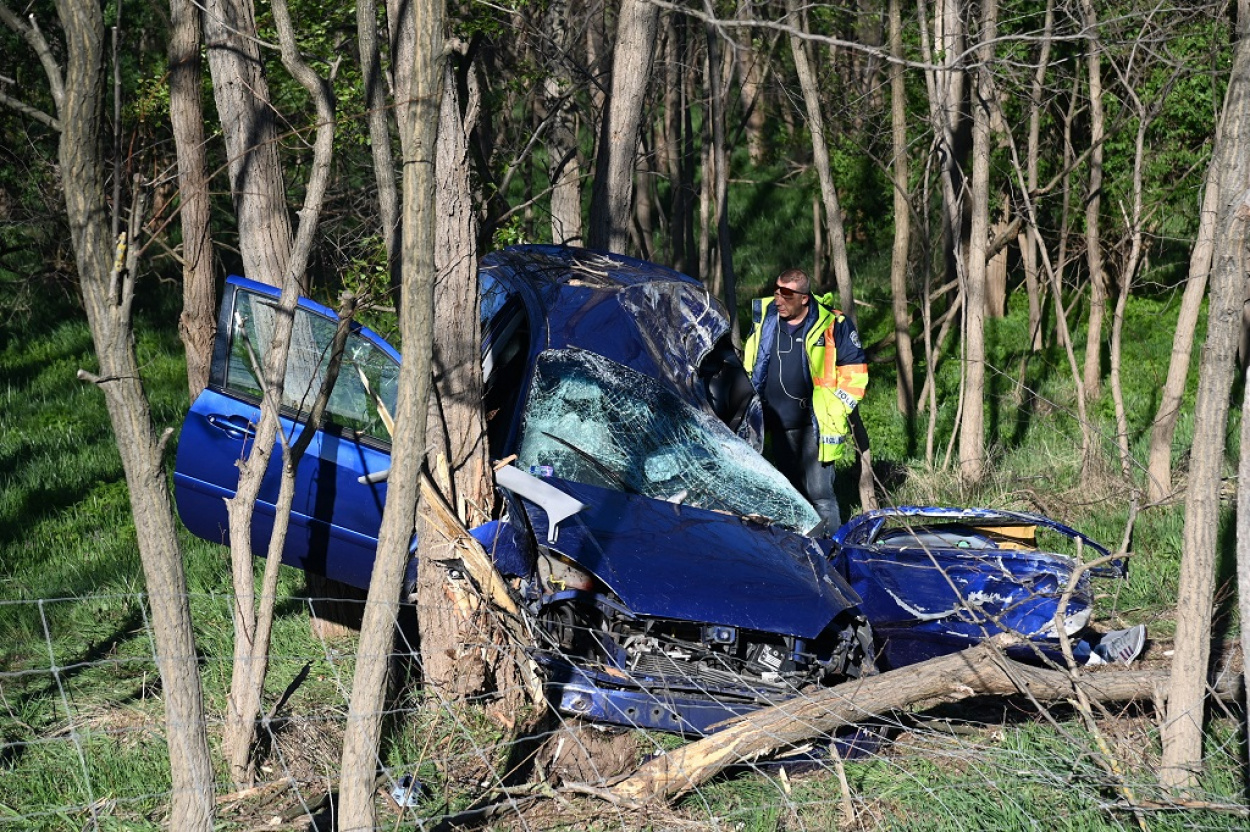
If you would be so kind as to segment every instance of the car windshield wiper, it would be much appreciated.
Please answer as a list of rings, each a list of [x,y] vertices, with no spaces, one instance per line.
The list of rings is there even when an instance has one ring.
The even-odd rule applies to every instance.
[[[585,450],[573,443],[561,437],[542,430],[544,436],[563,445],[578,454],[606,479],[617,486],[619,490],[627,493],[640,494],[639,490],[625,481],[623,477]]]

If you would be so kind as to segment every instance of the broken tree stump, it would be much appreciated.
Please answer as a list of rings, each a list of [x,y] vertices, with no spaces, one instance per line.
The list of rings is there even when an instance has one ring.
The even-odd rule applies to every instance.
[[[731,765],[751,761],[882,714],[931,699],[957,700],[976,695],[1028,695],[1039,702],[1065,700],[1073,695],[1073,681],[1067,672],[1026,665],[1006,658],[995,643],[989,642],[967,650],[874,676],[851,681],[748,714],[714,734],[648,761],[609,790],[618,799],[639,803],[673,799],[691,791]],[[1170,672],[1163,670],[1104,671],[1081,674],[1077,682],[1091,701],[1132,701],[1165,695]],[[1223,699],[1241,696],[1242,676],[1223,678],[1214,692]]]

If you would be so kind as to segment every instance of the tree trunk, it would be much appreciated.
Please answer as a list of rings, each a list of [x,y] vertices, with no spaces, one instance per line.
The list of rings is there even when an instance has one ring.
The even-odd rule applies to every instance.
[[[1239,621],[1250,622],[1250,488],[1238,488],[1237,515],[1237,585]],[[1242,417],[1241,450],[1238,471],[1240,484],[1250,482],[1250,421]],[[1237,10],[1240,22],[1239,33],[1244,39],[1248,19],[1250,19],[1250,0],[1239,0]],[[1239,629],[1243,660],[1245,656],[1250,656],[1250,627],[1242,625]],[[1246,384],[1243,377],[1244,392],[1242,414],[1250,412],[1250,384]],[[1243,732],[1250,728],[1250,711],[1243,710]],[[1242,337],[1245,337],[1243,308],[1243,322]],[[1245,361],[1244,352],[1241,357]]]
[[[738,325],[735,276],[733,271],[732,244],[729,236],[728,203],[729,160],[725,145],[725,97],[720,68],[719,41],[720,35],[716,28],[709,25],[705,29],[708,45],[709,93],[712,129],[712,143],[717,239],[717,259],[723,292],[723,297],[729,318],[729,332],[735,349],[741,349],[741,335]]]
[[[280,43],[283,64],[314,102],[317,120],[313,154],[298,230],[285,259],[285,270],[281,275],[281,314],[276,315],[273,340],[268,346],[261,380],[265,388],[262,414],[250,454],[241,465],[237,495],[227,501],[230,523],[231,557],[236,597],[234,661],[222,744],[236,784],[250,785],[254,775],[253,749],[267,669],[278,573],[294,496],[295,472],[307,442],[303,439],[293,453],[286,439],[282,439],[282,477],[258,608],[256,604],[251,530],[253,509],[269,464],[273,444],[280,431],[279,412],[283,400],[287,358],[294,325],[293,314],[314,243],[316,231],[329,180],[334,147],[335,107],[329,83],[320,77],[300,57],[286,0],[273,0],[272,9]],[[322,390],[318,406],[323,409],[330,390]],[[308,423],[314,427],[321,419],[315,408]],[[331,365],[336,366],[338,356],[331,356]],[[346,338],[346,324],[342,326],[342,339]]]
[[[1237,531],[1236,568],[1239,622],[1250,622],[1250,488],[1239,487],[1237,493]],[[1239,483],[1250,483],[1250,419],[1242,418],[1238,478]],[[1250,656],[1250,627],[1240,626],[1240,643],[1243,657]],[[1250,413],[1250,384],[1246,384],[1243,377],[1244,391],[1242,413]],[[1250,710],[1242,708],[1243,732],[1250,730]]]
[[[544,97],[551,125],[547,132],[548,174],[552,189],[551,202],[552,239],[554,243],[575,245],[582,243],[581,173],[573,96],[575,91],[571,69],[574,64],[570,51],[573,40],[569,19],[569,0],[552,0],[547,7],[544,20],[546,32],[545,51],[546,76],[544,80]]]
[[[657,178],[652,167],[655,157],[652,147],[648,147],[648,141],[652,136],[652,130],[648,128],[641,131],[641,154],[635,174],[635,193],[634,220],[630,230],[637,256],[645,260],[652,260],[655,252],[655,184]]]
[[[1076,154],[1072,137],[1074,124],[1080,111],[1080,71],[1073,71],[1068,105],[1062,118],[1063,159],[1059,232],[1055,258],[1052,264],[1051,282],[1056,281],[1061,290],[1064,283],[1064,274],[1069,264],[1068,251],[1071,232],[1071,223],[1073,191],[1072,174],[1076,166]],[[1061,330],[1066,331],[1069,325],[1064,311],[1056,306],[1056,329],[1062,337],[1070,339],[1070,335],[1063,336]],[[1041,235],[1041,228],[1035,225],[1038,247],[1045,246],[1045,239]],[[1083,382],[1078,374],[1073,381],[1079,387]],[[1087,397],[1081,396],[1077,402],[1084,402]],[[1064,315],[1064,321],[1057,320],[1060,314]],[[1044,257],[1048,259],[1049,255],[1044,253]]]
[[[463,525],[471,528],[491,518],[493,488],[483,415],[479,315],[466,313],[478,306],[477,219],[471,196],[468,137],[479,103],[473,95],[463,118],[453,74],[449,65],[444,80],[438,140],[435,261],[437,276],[433,342],[434,384],[426,425],[427,459],[433,463],[434,482]],[[497,643],[497,627],[486,610],[467,597],[465,581],[449,576],[443,540],[429,516],[430,506],[423,500],[419,529],[417,602],[424,680],[444,697],[461,698],[484,692],[502,652],[483,647]]]
[[[964,30],[960,0],[936,0],[934,5],[932,45],[929,38],[929,21],[921,16],[919,27],[922,56],[926,64],[937,67],[940,61],[942,69],[925,69],[924,77],[928,95],[930,124],[934,135],[932,152],[937,156],[941,173],[939,179],[942,198],[941,230],[942,258],[946,282],[962,279],[963,259],[956,256],[963,234],[962,179],[961,166],[967,151],[963,116],[965,72],[963,66]],[[926,462],[935,464],[934,443],[937,416],[936,397],[936,374],[939,364],[941,337],[935,346],[930,339],[930,295],[926,285],[925,304],[926,376],[919,399],[927,401],[929,417],[926,432]],[[955,301],[961,305],[965,299],[962,291]],[[925,8],[918,3],[919,10],[923,13]],[[952,314],[957,314],[957,308],[952,306]]]
[[[854,306],[853,291],[839,200],[832,176],[827,140],[817,84],[803,39],[796,34],[790,34],[790,42],[796,70],[803,92],[807,118],[812,140],[813,162],[817,170],[827,225],[827,236],[843,313],[854,322],[856,316]],[[800,14],[799,0],[787,0],[787,10],[792,26],[805,29],[804,19]]]
[[[681,81],[682,86],[681,135],[682,139],[680,187],[682,194],[679,215],[684,239],[683,250],[683,267],[678,267],[674,262],[674,267],[697,278],[704,277],[699,270],[700,264],[697,258],[699,247],[695,231],[696,192],[695,181],[698,156],[693,120],[693,104],[697,97],[698,62],[694,58],[695,49],[689,36],[690,24],[683,18],[679,30],[681,41],[682,66]]]
[[[964,244],[964,167],[969,149],[967,120],[964,113],[966,74],[963,54],[965,46],[965,0],[936,0],[934,11],[934,48],[940,51],[938,59],[943,69],[939,72],[926,71],[926,83],[929,92],[930,115],[942,171],[943,219],[944,256],[946,264],[946,280],[959,279],[962,266],[956,251]],[[922,30],[928,21],[921,21]]]
[[[1041,329],[1044,296],[1042,283],[1039,277],[1039,269],[1036,240],[1030,230],[1026,228],[1018,235],[1017,244],[1021,254],[1021,267],[1024,273],[1027,299],[1029,311],[1029,350],[1033,352],[1040,351],[1044,345]],[[1027,356],[1022,356],[1018,382],[1024,383],[1024,369]]]
[[[719,297],[721,293],[720,272],[716,265],[715,250],[711,243],[711,231],[713,224],[714,183],[716,178],[715,159],[711,134],[710,119],[704,118],[701,125],[700,157],[702,172],[700,179],[698,198],[699,219],[698,248],[699,265],[698,274],[713,295]],[[713,71],[705,61],[706,74]],[[707,75],[709,89],[711,85],[710,75]]]
[[[592,201],[590,236],[590,247],[626,254],[632,213],[632,193],[636,155],[644,98],[651,67],[659,9],[645,0],[623,0],[618,23],[617,38],[613,56],[612,89],[599,147]]]
[[[1119,283],[1113,318],[1110,351],[1110,383],[1115,413],[1117,446],[1120,458],[1121,474],[1126,483],[1132,483],[1133,460],[1131,455],[1128,418],[1124,399],[1121,373],[1124,323],[1127,304],[1133,281],[1142,263],[1144,247],[1143,174],[1146,134],[1152,122],[1151,114],[1134,88],[1126,84],[1125,97],[1132,101],[1137,117],[1133,162],[1131,215],[1128,216],[1130,237],[1130,253]],[[1139,492],[1134,488],[1134,500]]]
[[[1109,293],[1101,250],[1100,223],[1105,128],[1101,68],[1102,49],[1098,33],[1098,17],[1091,0],[1082,0],[1081,7],[1087,47],[1086,57],[1090,100],[1089,121],[1091,151],[1089,155],[1089,181],[1085,210],[1086,253],[1091,292],[1086,351],[1082,387],[1087,401],[1096,400],[1101,394],[1101,346],[1102,328]]]
[[[410,347],[401,366],[396,406],[392,464],[374,568],[371,577],[344,739],[338,830],[374,830],[376,823],[373,795],[386,690],[401,586],[417,516],[418,481],[426,444],[425,437],[432,364],[429,351]],[[402,248],[403,273],[400,331],[403,345],[431,344],[433,334],[433,301],[436,272],[434,257],[436,238],[435,165],[444,60],[444,4],[436,0],[421,0],[408,6],[423,25],[415,27],[410,76],[402,87],[401,143],[403,155]]]
[[[183,307],[180,318],[179,333],[186,352],[187,374],[190,397],[192,402],[208,384],[216,324],[216,310],[214,262],[209,225],[209,182],[201,91],[200,33],[201,29],[200,7],[187,0],[171,0],[169,57],[170,69],[170,118],[177,151],[182,239]]]
[[[100,156],[104,75],[104,23],[101,5],[80,0],[58,0],[55,7],[64,32],[63,69],[54,62],[49,46],[39,29],[16,16],[0,2],[0,19],[32,47],[46,71],[59,122],[58,163],[79,284],[99,366],[99,376],[80,370],[78,377],[95,383],[103,393],[126,479],[151,616],[156,662],[160,674],[171,775],[170,816],[178,819],[179,828],[210,832],[214,817],[214,779],[207,738],[207,728],[183,563],[162,457],[166,436],[156,436],[135,353],[131,312],[135,294],[143,198],[136,193],[125,238],[111,239],[103,160]]]
[[[1026,186],[1029,194],[1036,193],[1038,185],[1040,131],[1043,97],[1048,70],[1054,25],[1054,0],[1047,0],[1038,64],[1033,77],[1030,95],[1026,164]],[[1020,247],[1028,297],[1029,315],[1030,349],[1035,352],[1042,349],[1044,341],[1041,331],[1044,289],[1039,280],[1038,247],[1039,241],[1027,228],[1020,236]]]
[[[292,245],[292,230],[286,202],[277,131],[260,53],[252,0],[206,0],[204,16],[205,43],[218,113],[226,146],[231,187],[245,276],[275,286],[285,272]],[[301,283],[301,292],[309,288]]]
[[[911,208],[909,190],[909,164],[907,144],[905,79],[901,62],[903,57],[901,11],[901,0],[888,0],[890,54],[897,60],[889,65],[891,93],[892,164],[894,232],[891,265],[891,291],[896,350],[897,408],[909,421],[915,414],[914,365],[907,280],[911,234]]]
[[[739,78],[739,97],[749,158],[752,165],[763,165],[765,161],[767,116],[764,93],[765,69],[764,56],[754,48],[752,34],[756,31],[753,27],[745,26],[736,30],[735,45],[732,54],[737,65],[737,74]],[[739,20],[755,20],[755,5],[747,0],[739,0],[737,14]]]
[[[357,33],[375,179],[377,186],[377,201],[387,259],[386,267],[391,280],[391,290],[397,290],[401,278],[399,244],[399,195],[392,150],[389,113],[387,102],[385,78],[382,71],[378,43],[376,0],[356,0]]]
[[[667,13],[664,19],[663,57],[664,77],[663,105],[664,111],[660,129],[662,138],[657,144],[657,150],[666,176],[671,184],[668,220],[667,262],[676,270],[685,272],[687,268],[685,243],[686,239],[686,218],[689,214],[688,195],[683,178],[683,160],[685,137],[683,129],[686,118],[684,103],[686,73],[684,63],[685,39],[684,17]]]
[[[1177,628],[1167,718],[1162,727],[1163,750],[1160,775],[1163,785],[1183,791],[1195,787],[1202,763],[1204,705],[1210,649],[1212,605],[1219,530],[1219,493],[1223,475],[1230,389],[1233,381],[1250,242],[1247,238],[1247,223],[1250,218],[1250,193],[1244,184],[1250,180],[1250,39],[1246,33],[1250,20],[1241,18],[1228,91],[1223,135],[1211,164],[1219,172],[1221,201],[1214,244],[1207,336],[1202,359],[1195,412],[1193,450],[1186,507],[1182,557],[1177,603]]]
[[[985,316],[989,198],[990,110],[995,95],[991,73],[994,56],[997,20],[997,0],[983,0],[981,42],[978,49],[977,90],[973,106],[973,134],[971,199],[972,215],[966,268],[964,357],[965,361],[965,383],[962,402],[962,418],[959,428],[959,455],[961,478],[965,484],[977,484],[986,474],[984,410],[985,374],[984,320]]]
[[[985,313],[987,318],[1002,319],[1006,313],[1008,264],[1008,251],[1006,245],[991,251],[987,249]],[[1011,229],[1010,218],[1004,214],[992,227],[990,237],[996,239]]]
[[[1200,208],[1199,227],[1189,263],[1188,277],[1178,313],[1167,377],[1160,393],[1159,405],[1153,422],[1150,436],[1147,479],[1147,501],[1154,503],[1167,499],[1173,492],[1171,470],[1172,443],[1186,385],[1194,341],[1211,266],[1217,216],[1220,202],[1220,171],[1213,156],[1206,179],[1205,188]],[[1214,142],[1217,154],[1224,141],[1225,126],[1221,124]]]

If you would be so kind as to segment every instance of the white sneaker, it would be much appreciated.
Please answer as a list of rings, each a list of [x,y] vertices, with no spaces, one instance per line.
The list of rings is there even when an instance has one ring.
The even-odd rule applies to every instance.
[[[1131,664],[1142,652],[1146,638],[1146,631],[1144,625],[1137,625],[1131,628],[1107,632],[1093,648],[1089,664],[1110,663],[1116,661],[1126,665]]]

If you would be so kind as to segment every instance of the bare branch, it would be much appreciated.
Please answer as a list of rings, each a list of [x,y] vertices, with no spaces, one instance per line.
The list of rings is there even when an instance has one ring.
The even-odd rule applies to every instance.
[[[37,24],[35,17],[31,15],[28,22],[22,20],[15,15],[5,2],[0,2],[0,19],[11,29],[23,37],[36,53],[48,78],[52,96],[59,113],[64,106],[64,82],[61,69],[54,59],[48,44]]]
[[[8,95],[0,90],[0,104],[30,117],[59,132],[61,128],[59,120],[52,116],[47,114],[40,110]]]

